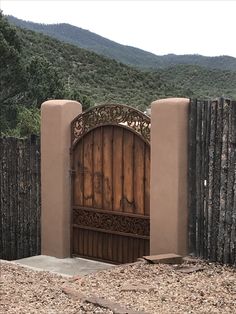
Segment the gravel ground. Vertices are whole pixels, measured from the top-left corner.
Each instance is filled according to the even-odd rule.
[[[75,300],[63,291],[68,288],[86,296],[98,296],[117,303],[126,308],[147,313],[167,314],[182,313],[213,313],[232,314],[236,313],[236,268],[198,261],[188,261],[181,265],[147,264],[143,262],[119,266],[93,274],[81,277],[64,277],[42,271],[36,271],[4,261],[1,265],[0,298],[0,313],[15,313],[26,314],[43,313],[47,314],[94,313],[115,313],[112,311],[82,300]]]

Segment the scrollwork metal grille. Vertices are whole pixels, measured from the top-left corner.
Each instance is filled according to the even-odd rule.
[[[71,123],[71,136],[72,146],[84,135],[94,128],[104,125],[118,125],[127,127],[131,129],[136,133],[140,135],[146,142],[150,143],[150,129],[151,121],[149,117],[140,111],[131,107],[124,105],[108,104],[94,107],[77,116]]]

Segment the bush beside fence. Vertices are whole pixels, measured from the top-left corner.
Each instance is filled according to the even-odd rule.
[[[0,259],[12,260],[40,254],[40,147],[39,138],[34,135],[27,139],[20,139],[9,137],[0,138]]]
[[[189,124],[189,207],[190,211],[189,232],[190,251],[196,256],[202,257],[214,261],[232,264],[236,264],[236,102],[223,99],[215,101],[191,101],[190,107]]]

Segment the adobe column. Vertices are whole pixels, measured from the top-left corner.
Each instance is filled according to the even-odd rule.
[[[187,194],[187,170],[188,158],[187,154],[188,138],[188,117],[189,99],[183,98],[171,98],[154,101],[151,105],[151,165],[150,208],[150,254],[155,255],[155,254],[174,253],[182,255],[186,255],[188,251],[188,217]]]
[[[70,256],[70,203],[71,199],[70,184],[70,151],[69,153],[71,139],[70,124],[75,117],[82,112],[81,104],[75,101],[65,100],[51,100],[43,103],[41,107],[41,209],[41,254],[62,258]]]

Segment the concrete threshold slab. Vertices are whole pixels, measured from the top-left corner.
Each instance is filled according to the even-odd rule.
[[[62,275],[73,276],[77,275],[81,276],[97,272],[103,270],[107,269],[114,266],[113,264],[110,264],[82,258],[62,258],[62,259],[50,256],[42,255],[37,255],[39,256],[34,256],[26,258],[15,260],[13,262],[20,265],[28,267],[32,269],[44,271],[48,271]]]

